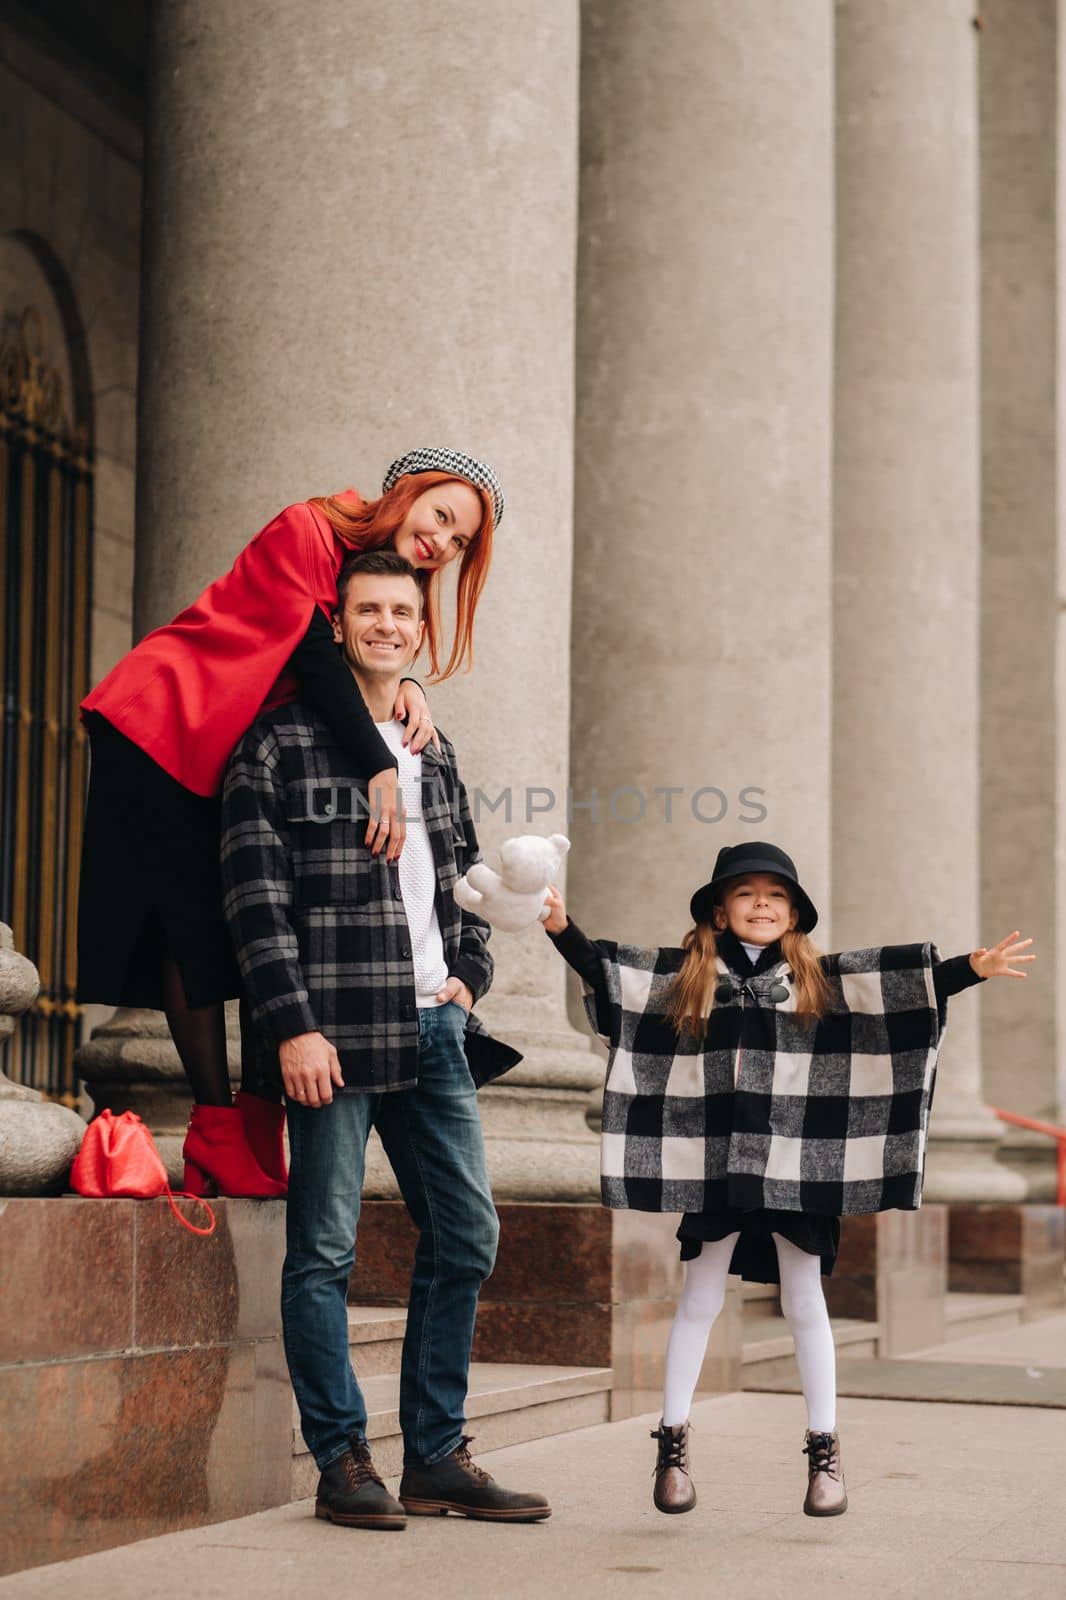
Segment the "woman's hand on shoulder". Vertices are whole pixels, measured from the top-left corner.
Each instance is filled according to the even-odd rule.
[[[372,777],[367,785],[370,815],[364,841],[375,857],[384,851],[387,863],[396,862],[402,852],[406,835],[406,824],[402,797],[396,767],[388,767]]]
[[[545,905],[548,909],[548,916],[542,921],[546,932],[557,934],[563,932],[567,925],[568,918],[564,901],[560,891],[552,884],[546,891]]]
[[[402,742],[404,746],[409,746],[412,754],[419,754],[431,741],[440,752],[441,744],[432,719],[424,692],[419,685],[412,680],[405,679],[400,684],[394,708],[394,716],[406,724]]]
[[[1022,953],[1034,942],[1031,938],[1022,939],[1019,931],[1015,930],[992,947],[979,949],[971,954],[969,958],[971,967],[978,976],[984,979],[996,977],[1027,978],[1029,973],[1017,969],[1019,964],[1033,962],[1036,958],[1035,954]]]

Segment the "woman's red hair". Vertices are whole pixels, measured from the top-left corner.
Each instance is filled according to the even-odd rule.
[[[443,681],[461,668],[468,671],[473,659],[472,636],[476,608],[486,581],[491,558],[494,518],[493,504],[487,492],[470,483],[483,504],[480,527],[459,557],[455,638],[443,672],[439,663],[442,630],[439,605],[440,571],[418,573],[425,597],[425,644],[434,681]],[[401,476],[393,488],[374,501],[361,501],[348,494],[313,498],[309,503],[323,513],[339,541],[354,551],[370,551],[391,545],[416,499],[434,485],[454,481],[469,482],[452,473],[429,471]]]

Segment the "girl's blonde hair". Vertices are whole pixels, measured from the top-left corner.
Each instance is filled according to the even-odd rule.
[[[711,923],[699,922],[685,936],[681,944],[687,954],[667,993],[667,1019],[679,1034],[688,1034],[701,1041],[705,1036],[719,978],[717,967],[717,935]],[[820,1019],[826,1012],[830,999],[830,987],[821,963],[821,953],[807,934],[793,929],[781,937],[782,956],[792,970],[796,1000],[795,1014]]]

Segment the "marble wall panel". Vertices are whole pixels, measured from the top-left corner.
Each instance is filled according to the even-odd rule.
[[[0,1571],[13,1571],[285,1503],[290,1493],[292,1398],[281,1341],[278,1282],[284,1245],[284,1207],[251,1201],[215,1201],[218,1225],[212,1238],[198,1238],[181,1229],[165,1201],[103,1201],[70,1199],[0,1201],[0,1274],[9,1311],[0,1345],[0,1413],[4,1418],[0,1487],[6,1531]]]
[[[63,1359],[125,1348],[133,1343],[133,1300],[134,1218],[137,1202],[53,1198],[0,1200],[0,1278],[6,1303],[16,1312],[0,1318],[0,1364]]]

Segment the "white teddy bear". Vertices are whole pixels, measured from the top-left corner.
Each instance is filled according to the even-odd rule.
[[[546,893],[570,847],[570,841],[560,833],[546,838],[531,835],[517,836],[507,840],[500,847],[501,870],[499,874],[483,862],[475,863],[455,886],[454,897],[460,907],[485,919],[496,929],[514,933],[520,932],[547,917]]]

